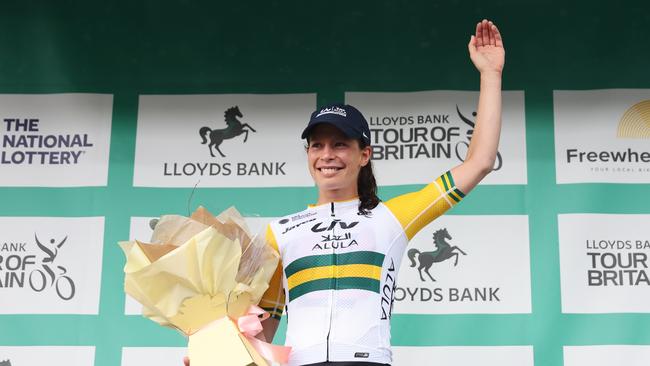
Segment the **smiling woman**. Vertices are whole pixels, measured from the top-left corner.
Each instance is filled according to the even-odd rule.
[[[327,123],[314,128],[309,138],[309,144],[307,149],[309,168],[311,175],[320,191],[318,204],[333,201],[339,201],[343,197],[354,197],[357,192],[357,180],[360,170],[369,163],[371,147],[366,146],[362,149],[358,141],[348,137],[335,127]]]
[[[420,190],[396,197],[384,202],[379,200],[371,162],[372,150],[369,126],[362,113],[350,105],[338,104],[326,106],[312,113],[310,120],[302,135],[307,141],[308,168],[318,189],[318,201],[303,211],[286,216],[270,223],[267,229],[267,240],[280,253],[281,261],[260,304],[272,317],[264,321],[263,336],[272,340],[283,310],[287,318],[286,345],[292,347],[288,365],[335,365],[339,366],[386,365],[392,362],[390,343],[390,321],[395,283],[404,252],[409,241],[418,231],[461,201],[492,169],[495,162],[501,126],[501,73],[504,63],[504,51],[500,33],[494,24],[485,20],[478,24],[468,46],[470,57],[481,75],[480,92],[474,133],[463,163],[442,174]],[[441,258],[451,255],[450,248],[440,248],[434,253]]]
[[[370,133],[368,125],[362,114],[353,106],[337,104],[314,112],[307,127],[302,133],[302,137],[308,140],[307,153],[310,173],[319,190],[318,204],[337,201],[341,201],[358,196],[360,201],[359,210],[366,215],[367,210],[374,208],[378,202],[376,183],[370,162],[372,150],[370,146]],[[339,113],[331,113],[332,109]]]

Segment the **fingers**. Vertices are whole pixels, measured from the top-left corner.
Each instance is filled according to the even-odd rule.
[[[482,44],[484,45],[482,46],[486,46],[490,45],[490,29],[488,26],[487,20],[483,19],[481,23],[481,37],[483,40]]]
[[[470,38],[468,45],[468,49],[471,56],[474,51],[475,53],[476,48],[476,38],[473,34]]]
[[[489,40],[489,45],[494,46],[496,45],[494,32],[493,29],[494,26],[492,22],[490,21],[489,21],[486,26],[488,28]]]
[[[502,38],[500,32],[496,26],[497,25],[493,25],[492,30],[493,33],[495,37],[495,45],[498,47],[503,47],[503,43]]]
[[[475,37],[476,41],[474,45],[476,47],[491,46],[499,47],[503,47],[503,43],[502,38],[500,32],[496,26],[492,21],[488,21],[487,19],[483,19],[482,21],[476,24]]]
[[[482,22],[478,22],[476,26],[475,36],[476,42],[476,47],[482,47],[483,45],[483,31]]]
[[[190,366],[190,364],[189,357],[185,356],[183,359],[184,366]]]

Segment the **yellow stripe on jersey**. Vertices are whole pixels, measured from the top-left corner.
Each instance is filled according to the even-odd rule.
[[[409,241],[420,230],[424,227],[463,199],[464,195],[455,185],[452,174],[448,171],[426,186],[422,189],[418,191],[398,196],[385,202],[385,204],[398,220],[405,232]]]
[[[287,279],[289,290],[304,283],[315,280],[329,278],[361,277],[379,280],[381,276],[381,267],[367,264],[350,264],[346,265],[340,265],[324,266],[309,268],[296,272]]]
[[[283,267],[281,259],[269,283],[269,287],[260,300],[260,306],[269,312],[273,318],[279,319],[283,311],[285,304],[285,293],[282,286]],[[279,251],[277,241],[269,225],[266,230],[266,239],[270,246],[274,248],[278,253]]]

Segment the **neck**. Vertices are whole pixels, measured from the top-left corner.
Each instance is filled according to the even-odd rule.
[[[321,204],[331,202],[338,202],[352,200],[358,198],[357,186],[346,189],[326,190],[320,189],[317,204]]]

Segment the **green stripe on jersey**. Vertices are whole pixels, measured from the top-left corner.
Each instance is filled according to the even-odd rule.
[[[455,187],[454,192],[457,194],[462,198],[466,197],[465,196],[457,187],[456,189]]]
[[[300,258],[290,263],[285,269],[285,273],[287,278],[296,273],[302,270],[317,267],[337,265],[360,264],[366,264],[378,266],[383,265],[384,255],[380,253],[369,251],[357,251],[359,252],[354,252],[338,254],[314,255]]]
[[[344,277],[342,278],[329,278],[310,281],[297,286],[289,291],[289,297],[291,302],[297,298],[310,292],[322,290],[338,290],[355,289],[371,291],[379,294],[379,281],[374,279],[359,277]]]
[[[449,171],[444,174],[447,176],[450,183],[451,187],[455,187],[455,183],[452,176],[451,171]]]

